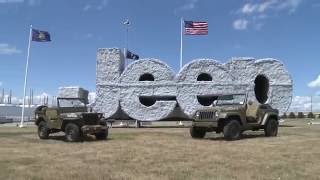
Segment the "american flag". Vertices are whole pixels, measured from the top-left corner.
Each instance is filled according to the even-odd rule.
[[[208,23],[206,22],[198,22],[188,21],[184,21],[185,25],[184,28],[185,26],[185,35],[207,35],[208,33]]]

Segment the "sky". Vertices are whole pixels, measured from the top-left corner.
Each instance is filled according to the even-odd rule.
[[[209,22],[209,36],[184,36],[184,43],[183,60],[185,64],[195,58],[214,58],[224,63],[229,61],[232,57],[276,58],[283,62],[292,76],[294,84],[294,96],[292,109],[296,111],[307,111],[310,107],[310,95],[314,96],[314,108],[320,110],[320,80],[320,22],[320,0],[228,0],[224,1],[216,0],[67,0],[0,0],[0,88],[5,88],[7,93],[11,89],[16,100],[19,101],[23,94],[23,86],[30,24],[36,29],[48,31],[51,35],[52,42],[46,43],[31,42],[28,84],[28,88],[33,88],[37,96],[46,95],[57,95],[58,87],[65,86],[82,86],[91,92],[95,92],[96,62],[97,48],[112,47],[124,48],[125,44],[125,29],[123,22],[128,18],[131,23],[129,30],[129,49],[138,54],[142,58],[151,57],[160,59],[172,67],[175,72],[179,72],[180,26],[180,20],[182,16],[185,20],[204,21]]]

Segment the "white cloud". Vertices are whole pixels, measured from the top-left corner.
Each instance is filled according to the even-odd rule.
[[[108,5],[109,1],[110,0],[102,0],[101,4],[98,5],[96,9],[98,10],[102,10],[103,9]]]
[[[293,97],[291,105],[288,111],[289,112],[306,112],[311,111],[311,97],[305,96],[296,96],[294,97]],[[319,106],[315,109],[320,109],[320,106]],[[316,102],[314,102],[313,105],[315,105],[314,103]],[[320,101],[318,102],[316,103],[319,103]]]
[[[245,19],[238,19],[234,21],[233,24],[233,28],[237,30],[243,30],[247,29],[248,24],[249,22]]]
[[[42,0],[0,0],[0,3],[4,3],[2,4],[9,3],[7,4],[12,3],[22,3],[26,2],[29,6],[32,6],[39,5]]]
[[[269,10],[279,11],[286,10],[284,11],[288,11],[291,13],[295,11],[298,7],[301,4],[302,0],[271,0],[267,1],[262,1],[264,2],[254,4],[250,3],[246,3],[240,10],[241,13],[245,14],[264,13]]]
[[[176,9],[176,11],[186,11],[191,10],[195,8],[197,3],[198,3],[198,0],[187,0],[184,2],[186,3]]]
[[[287,12],[290,14],[294,13],[299,6],[302,2],[302,0],[268,0],[264,1],[260,1],[259,3],[247,3],[242,6],[243,7],[239,9],[236,14],[240,15],[241,18],[245,18],[247,19],[247,23],[248,25],[249,21],[253,28],[258,29],[258,30],[262,28],[261,23],[262,20],[275,14],[281,12]],[[255,24],[261,24],[257,26]]]
[[[87,4],[83,7],[83,11],[96,10],[100,11],[104,9],[106,6],[107,8],[107,6],[109,2],[109,0],[99,0],[97,4],[97,1],[95,1],[96,3],[91,4]]]
[[[288,111],[289,112],[311,112],[311,96],[294,96],[291,105]],[[313,95],[312,98],[312,111],[315,112],[320,112],[320,96],[317,95]]]
[[[88,4],[84,6],[83,11],[87,11],[93,7],[89,4]]]
[[[31,6],[39,5],[41,1],[42,0],[28,0],[28,5]]]
[[[0,55],[3,54],[3,55],[7,55],[18,54],[22,52],[23,51],[19,50],[15,47],[11,46],[8,44],[4,43],[0,43]]]
[[[308,82],[308,86],[312,88],[319,87],[320,87],[320,74],[317,78],[317,79],[314,80],[309,83]]]
[[[92,33],[88,33],[85,35],[85,39],[86,37],[88,39],[93,37],[94,35]]]
[[[0,0],[0,3],[22,3],[25,1],[23,0]]]

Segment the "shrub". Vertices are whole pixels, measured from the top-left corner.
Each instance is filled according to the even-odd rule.
[[[295,114],[292,112],[289,113],[289,118],[296,118]]]
[[[315,118],[315,115],[311,112],[310,111],[307,115],[307,118]]]
[[[303,113],[304,112],[298,112],[297,118],[305,118],[305,117]]]

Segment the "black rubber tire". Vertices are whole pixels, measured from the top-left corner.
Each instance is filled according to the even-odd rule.
[[[108,136],[108,129],[106,129],[106,130],[95,134],[96,139],[99,140],[106,140]]]
[[[277,136],[278,132],[278,126],[279,124],[277,120],[276,119],[272,119],[272,118],[268,120],[264,127],[265,136],[268,137],[272,137]]]
[[[68,123],[65,127],[65,138],[67,142],[80,142],[78,141],[82,140],[82,137],[81,132],[79,126],[73,123]]]
[[[199,139],[204,138],[206,133],[206,130],[202,128],[196,127],[190,127],[190,134],[192,138]]]
[[[223,128],[223,132],[224,136],[225,139],[230,141],[232,140],[236,140],[240,139],[241,133],[241,125],[238,120],[229,120],[231,121],[227,122]]]
[[[38,135],[40,139],[47,139],[49,138],[50,130],[48,127],[46,122],[45,121],[41,121],[38,126]]]

